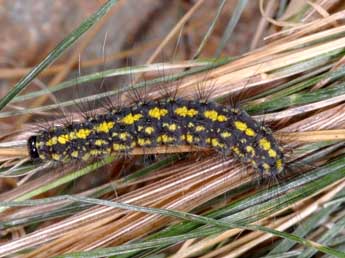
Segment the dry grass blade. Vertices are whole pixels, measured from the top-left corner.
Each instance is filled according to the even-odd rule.
[[[24,119],[49,116],[50,124],[62,124],[61,116],[49,112],[56,106],[42,105],[48,95],[33,89],[31,93],[41,97],[17,101],[20,105],[35,108],[14,110],[10,105],[0,115],[6,123],[8,133],[0,137],[0,182],[7,186],[0,193],[0,227],[2,234],[0,245],[0,256],[13,255],[20,257],[87,256],[104,257],[114,253],[120,257],[145,257],[155,254],[171,257],[248,257],[283,254],[289,252],[307,256],[318,251],[339,256],[344,250],[336,239],[344,234],[333,227],[319,227],[325,221],[333,225],[344,225],[343,196],[345,185],[345,160],[344,156],[345,124],[344,63],[345,43],[344,6],[321,0],[303,6],[291,0],[285,14],[274,20],[281,4],[274,1],[260,1],[260,6],[255,7],[258,12],[266,10],[257,26],[252,46],[263,46],[230,59],[176,63],[166,66],[175,71],[163,76],[158,70],[166,63],[159,63],[144,67],[133,65],[129,67],[141,76],[153,76],[151,79],[121,88],[113,81],[114,89],[85,95],[90,100],[104,101],[104,95],[117,97],[116,101],[128,104],[129,96],[118,92],[133,88],[153,99],[161,98],[162,93],[174,93],[188,99],[194,99],[196,90],[202,93],[212,91],[211,98],[226,105],[229,101],[241,103],[255,119],[269,125],[286,153],[287,173],[264,180],[250,167],[229,158],[220,156],[210,149],[185,146],[146,148],[136,148],[125,156],[111,156],[92,163],[55,166],[28,163],[26,140],[34,132],[30,123],[22,130],[12,130],[13,117],[19,115]],[[219,48],[220,31],[227,30],[214,20],[228,19],[229,5],[213,6],[207,1],[200,1],[193,5],[182,5],[185,11],[166,38],[161,42],[153,53],[134,52],[149,63],[170,47],[169,42],[182,26],[181,41],[186,48],[184,52],[189,53],[191,41],[189,37],[205,26],[205,34],[212,23],[212,32],[197,41],[208,43],[200,47],[206,55]],[[119,203],[199,214],[218,222],[244,226],[237,228],[221,228],[191,220],[182,222],[173,217],[75,201],[72,196],[97,198]],[[56,65],[42,72],[55,75],[53,82],[59,81],[73,69],[75,53],[64,66]],[[13,207],[2,205],[8,201],[23,202],[37,199],[48,202],[36,206]],[[156,12],[163,14],[168,6],[159,6],[147,17],[162,18]],[[244,230],[248,226],[263,227],[280,231],[276,232]],[[23,71],[17,68],[12,75],[0,69],[0,77],[16,76]],[[66,108],[77,100],[72,97],[58,104]],[[76,89],[69,80],[68,87],[55,91],[61,93]],[[134,34],[141,38],[141,31],[146,32],[149,22]],[[127,4],[124,0],[116,13],[120,15]],[[291,241],[277,244],[282,236]],[[247,7],[237,15],[245,18]],[[138,41],[141,50],[150,48]],[[117,75],[128,75],[128,71],[118,71]],[[94,109],[94,114],[102,113],[104,109]],[[230,55],[225,44],[223,55]],[[88,81],[102,78],[100,73]],[[262,38],[270,33],[267,44]],[[71,117],[81,120],[72,110]],[[59,196],[71,196],[66,199],[58,199]],[[281,26],[278,31],[272,23]],[[41,112],[31,115],[32,110]],[[193,53],[185,57],[190,60]],[[236,36],[236,26],[232,37]],[[119,54],[128,52],[122,49]],[[96,60],[89,63],[100,63]]]

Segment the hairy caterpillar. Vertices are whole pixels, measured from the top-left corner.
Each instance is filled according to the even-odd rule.
[[[126,153],[137,147],[149,147],[186,145],[212,148],[226,155],[231,153],[240,160],[251,165],[262,175],[274,176],[284,171],[284,156],[279,145],[268,128],[258,123],[243,110],[227,106],[223,106],[211,101],[201,100],[188,100],[180,98],[168,98],[164,100],[142,101],[129,107],[114,108],[106,112],[87,119],[79,123],[74,122],[64,126],[52,126],[46,130],[42,130],[28,139],[28,150],[32,160],[68,162],[74,160],[86,160],[116,153]]]

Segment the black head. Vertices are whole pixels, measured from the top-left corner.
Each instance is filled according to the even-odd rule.
[[[37,138],[35,135],[29,138],[27,142],[28,150],[31,160],[35,161],[40,160],[38,150],[36,146],[36,142]]]

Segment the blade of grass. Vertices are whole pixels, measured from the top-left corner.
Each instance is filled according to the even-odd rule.
[[[25,76],[0,100],[0,111],[17,95],[26,87],[27,87],[32,80],[37,77],[38,74],[54,61],[71,46],[87,31],[99,20],[103,17],[118,0],[109,0],[100,8],[92,15],[87,19],[76,29],[61,41],[46,57]]]
[[[51,87],[33,92],[23,95],[15,97],[12,101],[12,103],[18,102],[31,99],[40,96],[53,93],[70,87],[78,84],[78,85],[82,86],[82,83],[91,82],[96,80],[123,75],[131,75],[144,72],[151,71],[156,71],[173,69],[177,69],[183,67],[203,66],[209,64],[205,62],[198,62],[196,64],[191,63],[183,65],[184,64],[161,64],[157,63],[152,65],[147,65],[131,67],[126,67],[115,69],[111,69],[82,76],[79,76],[78,79],[72,79]]]
[[[220,15],[222,11],[227,0],[222,0],[222,1],[219,6],[217,10],[216,14],[212,22],[209,27],[209,28],[204,37],[197,50],[192,58],[193,60],[199,57],[207,41],[214,30],[217,22],[220,17]]]
[[[259,192],[253,196],[248,197],[231,204],[221,209],[208,213],[207,216],[216,219],[224,219],[231,223],[252,223],[257,221],[281,210],[292,204],[297,202],[344,177],[344,163],[345,158],[340,158],[340,159],[325,165],[315,170],[312,174],[307,176],[302,175],[281,185]],[[163,230],[148,237],[148,240],[163,238],[169,236],[181,235],[184,233],[204,231],[205,227],[200,227],[200,224],[192,222],[184,222],[171,226]],[[130,256],[124,255],[120,258],[126,258]],[[216,230],[213,234],[217,234]],[[161,247],[166,248],[167,246]]]
[[[318,237],[318,242],[325,244],[329,244],[330,241],[336,236],[344,230],[345,226],[345,217],[343,217],[340,219],[328,230],[319,238]],[[298,256],[298,258],[309,258],[313,256],[317,251],[308,248],[308,249]],[[344,256],[345,258],[345,253]]]
[[[110,201],[91,198],[68,195],[69,196],[62,196],[54,198],[49,198],[49,201],[54,200],[63,200],[67,199],[72,201],[83,202],[115,208],[147,213],[152,214],[173,217],[184,220],[191,221],[207,225],[211,225],[222,229],[239,228],[247,230],[256,231],[260,231],[291,240],[317,250],[326,254],[330,254],[336,257],[344,258],[345,254],[344,253],[322,245],[315,242],[304,239],[298,236],[283,232],[273,229],[258,225],[248,225],[240,223],[238,224],[222,221],[217,220],[210,218],[194,214],[172,210],[145,207]],[[30,203],[36,205],[40,203],[38,199],[37,201],[27,201],[24,203],[17,203],[17,205],[28,204]],[[1,202],[0,205],[15,206],[17,202]],[[72,253],[61,257],[76,257]],[[79,256],[88,253],[80,252],[76,254]]]
[[[304,222],[297,227],[293,232],[293,234],[298,235],[301,237],[303,237],[310,233],[311,231],[317,227],[333,212],[339,207],[340,203],[337,204],[339,205],[334,205],[331,207],[323,208],[317,213],[313,215]],[[274,248],[269,252],[269,255],[277,254],[289,251],[295,244],[294,242],[287,240],[283,240]]]
[[[262,216],[267,216],[267,214],[271,214],[278,211],[283,208],[309,195],[313,192],[318,191],[327,185],[338,180],[344,176],[344,158],[341,158],[316,170],[318,172],[307,177],[303,174],[297,181],[293,181],[285,185],[270,189],[269,191],[265,191],[256,199],[260,206],[253,207],[254,203],[252,198],[250,197],[236,206],[231,205],[230,212],[227,207],[227,211],[222,210],[225,215],[229,217],[229,213],[232,214],[231,218],[227,218],[227,222],[232,222],[251,223],[260,219],[260,216],[251,216],[254,214],[259,214]],[[294,188],[296,191],[291,193],[285,194],[277,200],[272,198],[272,194],[279,195]],[[48,199],[45,200],[27,201],[26,204],[39,201],[42,203],[47,203]],[[302,188],[296,190],[296,188],[306,183],[307,182],[311,182]],[[188,226],[184,225],[181,229],[185,231]],[[60,200],[56,198],[67,198],[61,196],[50,200]],[[250,207],[249,209],[243,210],[244,207]],[[8,202],[3,202],[0,204],[8,204]],[[6,251],[8,247],[4,247]],[[237,212],[242,210],[244,212]],[[11,202],[12,204],[17,202]],[[197,225],[201,223],[196,223]],[[269,200],[271,201],[264,201]]]
[[[4,112],[0,112],[0,118],[8,117],[30,113],[39,112],[75,105],[77,103],[92,103],[96,100],[108,97],[114,96],[118,96],[122,93],[130,90],[144,88],[148,89],[147,87],[158,84],[176,81],[183,78],[183,77],[204,71],[208,69],[216,67],[228,62],[230,59],[223,59],[219,62],[215,62],[205,67],[201,67],[193,69],[170,76],[165,76],[151,80],[142,82],[127,86],[117,90],[113,90],[93,95],[63,102],[64,103],[53,104],[40,107],[24,109],[20,110]],[[98,74],[94,76],[99,76]]]
[[[45,192],[56,187],[75,180],[75,179],[87,174],[103,166],[112,162],[116,159],[116,156],[109,156],[101,161],[93,163],[79,170],[61,177],[54,181],[43,185],[16,198],[17,201],[30,199],[31,198],[35,196]],[[6,208],[4,207],[0,207],[0,212],[3,212]]]
[[[130,183],[160,168],[165,167],[178,159],[177,155],[171,155],[165,159],[161,160],[139,170],[129,175],[114,181],[110,182],[85,196],[90,196],[96,198],[112,192],[114,191],[114,187],[118,189],[126,187]],[[18,219],[9,220],[0,222],[0,229],[17,226],[25,226],[33,224],[38,222],[42,222],[53,219],[59,217],[63,217],[74,214],[75,212],[79,211],[83,208],[89,207],[91,205],[83,205],[83,207],[79,207],[82,205],[78,205],[74,204],[70,206],[64,206],[60,208],[47,212],[36,214]],[[80,195],[84,195],[83,193]]]
[[[220,42],[215,54],[215,58],[216,56],[218,58],[225,47],[228,43],[235,28],[246,6],[248,1],[246,0],[238,0],[238,1],[230,19],[226,27],[226,29]]]
[[[328,80],[329,83],[342,78],[345,76],[345,69],[341,68],[333,71],[327,72],[331,67],[329,65],[316,70],[288,82],[268,90],[253,97],[247,100],[253,100],[246,103],[241,106],[248,108],[252,108],[256,105],[258,101],[263,101],[257,99],[269,96],[269,99],[274,99],[282,97],[301,91],[301,90],[309,88],[323,80]]]
[[[269,101],[258,104],[254,107],[245,109],[250,113],[261,114],[278,110],[284,108],[292,106],[302,105],[316,102],[331,98],[345,94],[345,83],[342,83],[334,87],[329,87],[315,91],[306,93],[299,93],[288,96],[278,98],[274,98],[274,100]]]

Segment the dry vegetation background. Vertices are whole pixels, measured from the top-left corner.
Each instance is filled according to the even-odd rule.
[[[25,99],[15,98],[0,113],[0,256],[17,257],[143,257],[336,257],[345,257],[345,216],[344,212],[345,178],[344,140],[345,115],[344,56],[345,50],[345,2],[333,0],[298,1],[272,0],[263,1],[159,0],[121,0],[101,19],[55,62],[41,72],[20,95],[51,89],[48,93]],[[292,170],[283,178],[260,183],[254,171],[231,159],[224,159],[207,150],[194,154],[167,155],[177,150],[153,150],[155,156],[108,157],[102,163],[84,164],[76,166],[50,167],[29,163],[24,141],[36,130],[38,121],[60,121],[62,114],[75,118],[80,118],[80,106],[101,107],[105,99],[95,99],[103,92],[108,93],[138,82],[162,77],[170,75],[177,81],[164,84],[167,90],[174,90],[177,83],[181,97],[192,97],[197,86],[206,92],[212,85],[212,97],[223,103],[240,99],[244,109],[272,127],[284,145]],[[41,1],[31,0],[23,1],[0,1],[0,57],[0,99],[53,49],[87,18],[98,10],[106,1],[79,1],[75,0]],[[151,98],[159,96],[162,83],[144,88]],[[123,204],[132,204],[166,210],[144,210],[137,212],[138,207]],[[97,96],[82,105],[76,99],[86,96]],[[190,217],[186,214],[175,214],[174,210],[198,214],[206,217]],[[71,85],[57,92],[53,88],[64,82]],[[96,80],[88,78],[86,83],[81,83],[81,77],[95,74]],[[205,36],[214,21],[215,25],[209,37]],[[8,200],[22,202],[17,208]],[[201,53],[196,54],[205,39]],[[29,200],[43,200],[31,204]],[[191,151],[181,148],[178,152]]]

